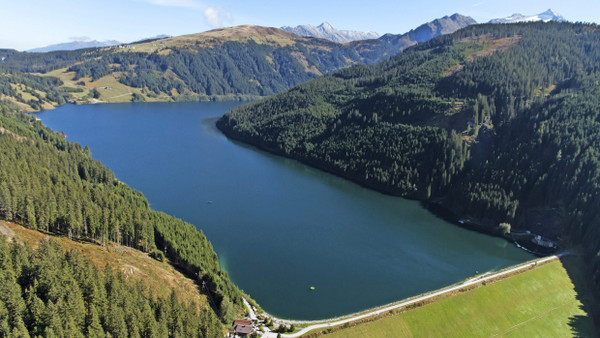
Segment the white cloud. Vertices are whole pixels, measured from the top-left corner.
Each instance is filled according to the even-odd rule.
[[[219,7],[208,6],[200,0],[135,0],[137,1],[141,1],[155,5],[169,7],[176,7],[193,9],[198,10],[202,10],[207,24],[213,27],[223,27],[224,22],[229,23],[233,22],[232,14],[228,11],[226,11]]]
[[[229,23],[233,23],[233,17],[229,11],[225,11],[220,7],[209,6],[200,0],[136,0],[159,6],[187,8],[204,11],[204,18],[209,26],[216,27],[223,27],[223,22]]]
[[[209,6],[204,9],[204,15],[207,22],[210,26],[215,27],[222,27],[224,21],[231,23],[233,20],[232,16],[230,12],[224,12],[222,8],[218,8]]]

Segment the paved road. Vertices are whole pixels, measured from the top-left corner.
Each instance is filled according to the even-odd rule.
[[[245,298],[243,298],[243,301],[249,312],[249,315],[250,319],[254,321],[257,320],[257,317],[251,306]]]
[[[438,291],[431,293],[399,303],[387,306],[356,316],[344,319],[309,326],[293,334],[282,334],[282,337],[299,337],[313,330],[337,326],[367,318],[373,316],[379,315],[388,311],[408,306],[420,302],[465,288],[490,280],[522,270],[527,269],[538,264],[557,259],[562,256],[570,254],[569,252],[543,258],[542,258],[505,270],[495,273],[487,274],[470,279],[458,285],[442,289]],[[265,335],[262,337],[276,337],[276,333],[275,335]]]

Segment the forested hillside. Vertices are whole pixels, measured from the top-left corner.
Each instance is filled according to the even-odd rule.
[[[386,35],[386,39],[361,41],[350,44],[341,44],[322,39],[305,38],[274,28],[255,26],[240,26],[169,38],[145,41],[114,47],[40,53],[31,53],[0,49],[3,67],[14,72],[42,74],[59,78],[63,82],[54,85],[67,94],[67,101],[75,102],[173,101],[223,99],[232,100],[248,99],[276,94],[313,78],[357,64],[374,64],[400,52],[409,45],[429,39],[440,34],[446,34],[472,22],[459,15],[441,19],[444,23],[440,28],[437,20],[418,31],[428,31],[416,37],[413,32],[402,35]],[[53,95],[46,100],[60,105],[64,102]],[[32,110],[39,110],[39,105],[32,101]]]
[[[286,92],[230,111],[217,124],[229,136],[302,161],[388,193],[430,201],[443,205],[461,218],[467,218],[484,230],[495,233],[501,233],[500,223],[510,223],[514,229],[531,229],[554,238],[563,236],[565,242],[582,245],[590,263],[589,275],[600,294],[600,185],[599,91],[600,29],[594,25],[555,23],[530,23],[530,24],[470,26],[451,35],[440,37],[408,49],[390,60],[374,66],[356,66],[300,85]],[[532,220],[531,212],[551,214],[546,220]]]
[[[255,26],[240,26],[201,33],[150,41],[117,47],[45,53],[21,53],[0,49],[0,56],[5,57],[3,65],[9,69],[27,73],[40,73],[44,74],[58,70],[69,75],[60,77],[71,80],[74,88],[84,88],[111,74],[120,83],[131,88],[144,89],[140,93],[144,99],[184,100],[218,98],[237,98],[266,96],[281,92],[297,84],[327,73],[358,63],[373,63],[385,57],[385,50],[363,56],[353,47],[319,39],[302,38],[278,29]]]
[[[33,116],[15,112],[11,104],[0,104],[0,218],[16,222],[29,227],[66,235],[70,238],[88,240],[104,245],[111,241],[151,253],[157,258],[165,255],[199,283],[206,283],[205,290],[212,301],[211,305],[217,316],[228,323],[243,306],[241,293],[219,266],[216,254],[204,235],[192,225],[162,213],[151,210],[143,195],[115,179],[114,174],[99,162],[90,158],[89,148],[65,141],[64,135],[51,131]]]
[[[39,111],[37,110],[52,108],[54,104],[61,105],[65,103],[72,94],[84,91],[79,88],[69,88],[63,86],[63,81],[53,77],[42,77],[9,70],[0,67],[0,101],[3,101],[2,105],[11,105],[14,109]]]
[[[57,242],[43,240],[36,250],[14,242],[10,244],[0,235],[0,337],[54,336],[65,337],[199,337],[216,337],[222,334],[223,330],[218,318],[213,312],[180,298],[172,291],[170,297],[159,297],[142,282],[134,283],[127,281],[123,273],[112,271],[108,265],[103,271],[91,264],[78,251],[64,251]]]

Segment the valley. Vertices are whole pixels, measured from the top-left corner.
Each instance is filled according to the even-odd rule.
[[[552,9],[537,15],[516,14],[478,24],[473,18],[457,14],[441,17],[399,35],[337,29],[328,24],[277,28],[245,24],[222,28],[232,17],[225,9],[208,7],[203,13],[214,28],[201,33],[165,36],[102,47],[40,53],[0,49],[0,255],[6,258],[0,269],[0,335],[222,336],[234,319],[244,317],[248,304],[299,326],[293,335],[384,336],[396,331],[409,336],[442,336],[451,331],[466,336],[527,334],[593,336],[597,331],[600,258],[598,129],[600,36],[595,23],[570,23]],[[541,258],[513,276],[513,268],[541,253],[567,252],[557,260]],[[310,322],[362,312],[359,322],[344,320],[309,329]],[[191,0],[176,3],[194,13],[203,5]],[[170,2],[152,3],[148,6],[172,6]],[[64,293],[64,285],[72,285],[73,294]],[[403,298],[408,301],[382,308]],[[71,40],[90,41],[85,35]]]
[[[209,238],[219,258],[219,264],[237,286],[246,291],[271,315],[285,319],[314,320],[344,315],[388,303],[445,286],[469,277],[477,271],[492,271],[523,262],[533,257],[505,240],[462,229],[436,217],[417,202],[387,196],[288,159],[278,157],[229,140],[215,128],[215,120],[240,103],[233,102],[158,104],[150,103],[68,106],[38,114],[43,123],[66,134],[68,139],[90,147],[93,157],[112,168],[119,180],[144,193],[152,208],[178,217],[197,226]],[[315,291],[308,290],[311,285],[316,287]]]

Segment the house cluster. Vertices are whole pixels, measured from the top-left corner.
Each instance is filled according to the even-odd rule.
[[[556,244],[553,241],[542,238],[540,235],[536,235],[536,236],[532,238],[532,242],[536,244],[537,245],[548,248],[556,248]]]

